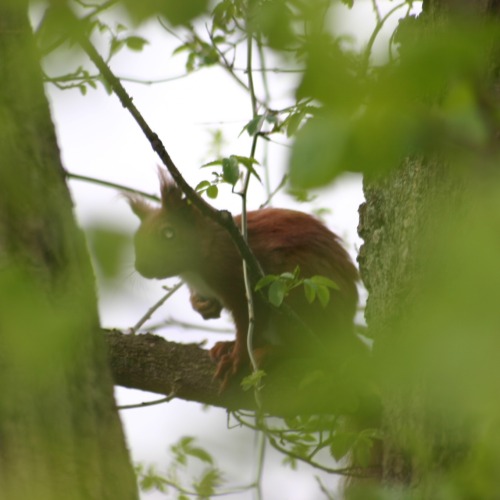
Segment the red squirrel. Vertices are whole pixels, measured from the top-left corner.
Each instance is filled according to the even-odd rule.
[[[254,294],[255,323],[253,346],[264,355],[267,348],[284,346],[287,352],[304,353],[311,350],[311,331],[322,347],[323,353],[331,353],[336,363],[340,362],[357,339],[354,334],[353,324],[358,298],[356,283],[358,276],[357,270],[336,235],[317,219],[305,213],[288,209],[266,208],[248,212],[248,243],[265,274],[279,274],[293,271],[299,265],[301,278],[321,275],[333,280],[340,288],[331,290],[329,303],[324,308],[317,300],[311,304],[306,301],[304,293],[299,287],[290,293],[286,301],[301,321],[294,319],[270,306],[260,293]],[[138,196],[128,196],[130,207],[142,222],[134,238],[137,271],[145,277],[161,279],[179,275],[190,287],[192,307],[206,319],[219,317],[223,307],[231,313],[236,327],[236,339],[232,342],[219,342],[210,351],[212,359],[218,363],[215,376],[223,380],[224,385],[250,359],[247,352],[248,306],[245,293],[241,255],[225,230],[205,216],[185,198],[179,187],[164,175],[160,175],[162,206],[154,208]],[[235,222],[239,227],[242,218],[236,215]],[[304,332],[304,326],[308,329],[309,335]]]

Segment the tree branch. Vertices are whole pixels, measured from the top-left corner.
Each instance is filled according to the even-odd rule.
[[[113,330],[104,332],[108,346],[109,360],[115,383],[124,387],[142,390],[182,399],[225,408],[232,411],[242,409],[257,410],[253,391],[243,391],[240,384],[243,377],[250,374],[250,366],[246,372],[231,379],[227,388],[221,394],[219,381],[212,379],[217,365],[210,359],[208,351],[195,344],[179,344],[149,333],[132,335]],[[313,414],[334,414],[339,412],[339,403],[333,395],[328,384],[304,387],[304,379],[309,370],[305,372],[296,365],[284,363],[269,369],[260,392],[262,403],[262,411],[266,414],[282,416]]]
[[[178,398],[233,410],[242,408],[256,409],[252,393],[243,392],[235,383],[220,395],[219,390],[220,382],[213,379],[216,364],[211,361],[208,352],[196,344],[181,344],[165,340],[164,338],[151,334],[130,335],[114,330],[106,332],[110,363],[115,383],[122,386],[170,396],[174,395]]]

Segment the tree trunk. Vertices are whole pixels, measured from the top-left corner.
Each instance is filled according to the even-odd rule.
[[[359,257],[361,273],[369,293],[365,316],[373,339],[383,409],[382,428],[384,437],[381,481],[383,488],[410,490],[419,498],[496,498],[498,485],[489,468],[499,463],[498,432],[489,427],[500,415],[499,405],[490,403],[497,399],[498,363],[493,353],[498,353],[500,323],[494,302],[499,274],[498,211],[500,188],[498,173],[498,147],[488,143],[488,149],[465,154],[458,149],[459,154],[432,158],[415,157],[407,159],[401,167],[382,178],[365,180],[366,203],[361,207],[359,232],[364,241]],[[432,29],[435,22],[457,13],[492,14],[497,7],[495,2],[430,1],[424,2],[425,30]]]
[[[5,0],[0,5],[0,163],[0,393],[0,497],[7,499],[137,499],[135,479],[129,460],[119,419],[115,407],[104,343],[99,330],[93,277],[83,237],[75,225],[69,193],[66,187],[54,130],[42,84],[41,73],[31,30],[27,18],[27,1]]]

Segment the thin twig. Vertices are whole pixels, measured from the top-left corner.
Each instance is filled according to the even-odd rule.
[[[278,451],[292,458],[308,464],[317,469],[321,470],[325,472],[337,474],[352,477],[364,478],[367,475],[360,472],[355,472],[363,469],[359,467],[355,467],[333,468],[325,466],[319,463],[312,460],[308,460],[307,458],[300,455],[279,445],[276,440],[272,436],[268,436],[269,441],[272,446]]]
[[[181,281],[174,285],[173,287],[169,288],[166,294],[150,308],[147,311],[140,319],[130,330],[130,334],[135,334],[141,327],[152,315],[158,308],[162,306],[165,301],[167,300],[176,292],[183,286],[184,282]]]
[[[152,326],[148,326],[148,331],[154,331],[166,327],[177,327],[182,329],[191,330],[197,330],[206,332],[210,333],[225,334],[234,334],[234,329],[232,328],[213,327],[207,326],[201,324],[185,322],[176,319],[171,317],[164,321]]]
[[[243,262],[243,270],[245,290],[248,306],[248,319],[247,344],[247,352],[254,372],[258,371],[258,365],[253,352],[253,347],[254,325],[255,327],[253,288],[249,274],[249,270],[245,262]],[[254,119],[257,114],[257,104],[251,67],[252,63],[252,53],[253,37],[249,31],[247,39],[247,57],[248,79],[252,108],[252,118]],[[241,225],[241,232],[246,242],[248,240],[247,221],[247,195],[251,173],[250,168],[246,172],[241,195],[242,202]],[[256,133],[253,138],[250,157],[254,160],[258,136]],[[257,386],[255,394],[257,404],[260,408],[261,403]]]
[[[160,201],[159,197],[155,195],[152,195],[136,189],[127,187],[120,184],[115,183],[96,178],[72,173],[66,170],[65,172],[66,177],[73,180],[77,180],[86,182],[118,190],[123,192],[127,192],[141,196],[141,197],[155,201]]]
[[[240,412],[231,412],[232,416],[242,425],[256,431],[260,431],[264,432],[269,442],[275,449],[292,458],[308,464],[318,469],[331,473],[353,477],[366,477],[365,469],[357,466],[353,467],[336,468],[328,467],[301,455],[298,454],[278,444],[273,434],[278,435],[284,435],[291,432],[300,432],[301,429],[284,430],[267,428],[263,423],[255,425],[243,419],[239,414]]]
[[[377,4],[377,0],[372,0],[372,6],[374,13],[376,17],[376,22],[379,23],[381,22],[381,15],[380,10]]]
[[[327,499],[328,500],[335,500],[334,496],[328,491],[326,487],[322,482],[321,478],[318,476],[314,476],[317,482],[320,489]]]
[[[368,68],[373,46],[378,35],[385,23],[394,12],[403,7],[408,3],[405,1],[395,6],[377,23],[367,44],[364,55],[362,61],[361,72],[363,75],[366,74]]]
[[[274,196],[283,188],[286,183],[288,179],[288,178],[287,174],[285,174],[279,184],[275,189],[275,190],[271,192],[266,200],[260,205],[259,209],[260,209],[264,208],[270,204]]]
[[[139,403],[136,404],[126,405],[117,406],[116,409],[119,410],[124,410],[140,408],[157,405],[170,402],[171,401],[176,397],[175,394],[157,400]]]

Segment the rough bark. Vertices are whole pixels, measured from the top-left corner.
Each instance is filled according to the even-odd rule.
[[[366,201],[360,210],[359,234],[365,239],[358,258],[363,279],[369,293],[365,314],[371,335],[375,338],[374,357],[380,364],[377,371],[383,391],[383,429],[385,433],[382,480],[386,483],[412,484],[418,481],[413,459],[407,453],[411,447],[408,441],[417,437],[431,441],[433,436],[423,430],[425,409],[420,385],[421,371],[415,371],[413,380],[407,380],[405,384],[399,385],[402,370],[398,363],[408,359],[399,349],[407,349],[405,335],[408,330],[408,322],[415,303],[419,301],[419,281],[425,269],[424,257],[432,229],[439,230],[437,213],[455,210],[461,189],[459,181],[447,167],[438,162],[414,158],[406,161],[400,168],[383,179],[366,181],[364,188]]]
[[[83,237],[75,225],[69,193],[66,187],[53,125],[43,87],[40,68],[27,15],[27,1],[7,0],[0,4],[0,182],[2,189],[0,199],[0,389],[2,396],[0,406],[0,497],[7,499],[37,498],[41,500],[74,499],[136,499],[137,490],[119,419],[114,408],[112,385],[104,343],[100,337],[92,272]]]

